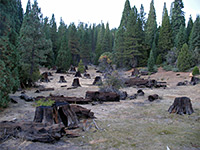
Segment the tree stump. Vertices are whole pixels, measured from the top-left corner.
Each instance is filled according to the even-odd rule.
[[[133,76],[138,77],[138,76],[140,73],[138,69],[136,68],[134,68],[131,74],[131,76]]]
[[[83,76],[89,79],[91,79],[91,78],[90,74],[86,73],[85,72]]]
[[[49,73],[47,72],[46,72],[42,73],[41,77],[42,76],[40,80],[40,82],[50,82],[49,78],[48,80]]]
[[[192,77],[191,80],[190,84],[193,85],[195,85],[199,83],[200,81],[200,79],[196,77]]]
[[[72,86],[79,87],[77,86],[81,86],[79,82],[79,78],[75,78],[73,81]]]
[[[171,113],[176,113],[181,115],[186,114],[190,115],[190,113],[191,115],[194,111],[192,107],[191,100],[187,97],[177,97],[176,99],[175,97],[174,103],[169,107],[168,112]]]
[[[42,106],[36,107],[35,115],[34,120],[34,122],[43,123],[51,125],[54,124],[58,124],[62,122],[65,126],[66,127],[74,127],[78,125],[78,121],[77,117],[75,113],[71,108],[69,104],[65,102],[57,102],[52,106]]]
[[[145,93],[144,93],[141,89],[137,91],[137,96],[144,96]]]
[[[76,68],[75,67],[71,65],[70,70],[70,72],[76,72]]]
[[[64,77],[65,76],[60,76],[59,84],[60,83],[66,83],[67,82]]]
[[[85,70],[88,70],[88,66],[86,64],[85,66]]]
[[[62,68],[58,68],[56,72],[57,73],[66,73],[66,71]]]
[[[94,81],[93,84],[94,85],[102,85],[102,80],[100,76],[96,76]]]
[[[74,77],[82,77],[80,71],[77,71]]]

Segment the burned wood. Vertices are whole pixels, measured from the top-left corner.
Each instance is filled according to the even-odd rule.
[[[75,78],[73,81],[72,86],[79,87],[77,86],[81,86],[79,82],[79,78]]]
[[[93,101],[89,99],[85,99],[81,97],[80,98],[78,97],[71,97],[57,96],[49,96],[47,97],[39,96],[35,98],[37,100],[35,101],[42,99],[49,100],[53,100],[57,102],[66,102],[76,104],[87,104],[92,102]]]
[[[70,72],[76,72],[76,68],[75,67],[71,65],[70,70]]]
[[[148,98],[149,101],[152,102],[155,100],[159,99],[159,96],[156,94],[152,94],[154,95],[149,95]]]
[[[42,73],[41,77],[40,82],[50,82],[49,78],[47,77],[52,74],[49,74],[51,73],[45,72],[43,73]]]
[[[91,78],[90,74],[86,73],[84,73],[83,76],[89,79],[91,79]]]
[[[81,71],[77,71],[74,77],[82,77],[81,73],[79,72]]]
[[[77,105],[71,105],[71,108],[76,114],[79,119],[92,119],[96,118],[94,115],[94,113],[90,111],[92,110],[88,109],[87,109],[81,106]]]
[[[36,100],[32,97],[30,97],[25,94],[21,94],[20,97],[22,99],[26,101],[26,102],[30,102]]]
[[[137,91],[137,96],[144,96],[145,93],[144,93],[141,89]]]
[[[62,68],[58,68],[56,72],[57,73],[66,73],[66,71]]]
[[[116,93],[112,92],[108,92],[92,91],[87,91],[86,94],[85,98],[88,99],[89,99],[93,101],[109,102],[119,102],[120,100],[120,95]]]
[[[36,89],[35,93],[39,93],[45,91],[54,91],[54,88],[41,88],[37,90]]]
[[[100,76],[96,76],[94,81],[93,84],[94,85],[102,85],[102,80]]]
[[[190,83],[191,85],[195,85],[199,83],[200,83],[200,78],[194,77],[194,75],[191,79]]]
[[[186,97],[176,97],[173,104],[169,107],[168,112],[171,113],[176,113],[181,115],[186,114],[191,115],[194,111],[192,107],[192,104],[190,98]]]
[[[59,84],[60,83],[66,83],[67,82],[64,77],[65,76],[60,76]]]

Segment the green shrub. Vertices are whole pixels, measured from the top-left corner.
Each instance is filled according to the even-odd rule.
[[[159,54],[156,60],[156,64],[158,65],[162,64],[162,58],[161,54]]]
[[[164,64],[163,69],[167,71],[172,71],[173,67],[170,65],[165,65]]]
[[[200,74],[199,69],[197,66],[195,66],[192,72],[192,74],[193,76],[198,75]]]
[[[43,99],[39,99],[41,100],[36,101],[36,107],[41,106],[51,106],[56,102],[50,99],[48,100]]]
[[[78,71],[80,71],[80,73],[84,73],[85,72],[85,68],[83,63],[81,59],[78,65]]]

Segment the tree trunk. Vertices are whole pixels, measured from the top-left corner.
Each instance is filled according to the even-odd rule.
[[[175,98],[174,102],[170,107],[168,110],[169,113],[176,113],[181,115],[186,114],[190,115],[190,113],[191,115],[194,111],[192,107],[191,100],[187,97],[179,97]]]

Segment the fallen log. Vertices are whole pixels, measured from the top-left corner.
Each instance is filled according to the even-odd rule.
[[[72,110],[74,111],[79,119],[92,119],[96,118],[94,115],[93,111],[92,113],[90,109],[87,109],[78,105],[70,105]]]
[[[120,100],[120,95],[116,93],[112,92],[108,92],[92,91],[87,91],[86,94],[85,98],[88,99],[92,100],[93,101],[108,102],[119,102]]]
[[[32,97],[30,97],[25,94],[21,94],[20,97],[22,99],[26,101],[26,102],[30,102],[36,100]]]
[[[89,99],[85,99],[81,97],[71,97],[57,96],[49,96],[47,97],[39,96],[35,98],[36,101],[41,99],[50,100],[54,100],[56,102],[66,102],[72,104],[70,103],[75,104],[87,104],[92,102],[93,101]]]
[[[168,112],[171,113],[176,113],[180,115],[186,114],[191,115],[194,111],[192,107],[192,104],[190,98],[186,97],[176,97],[173,104],[169,107]]]

